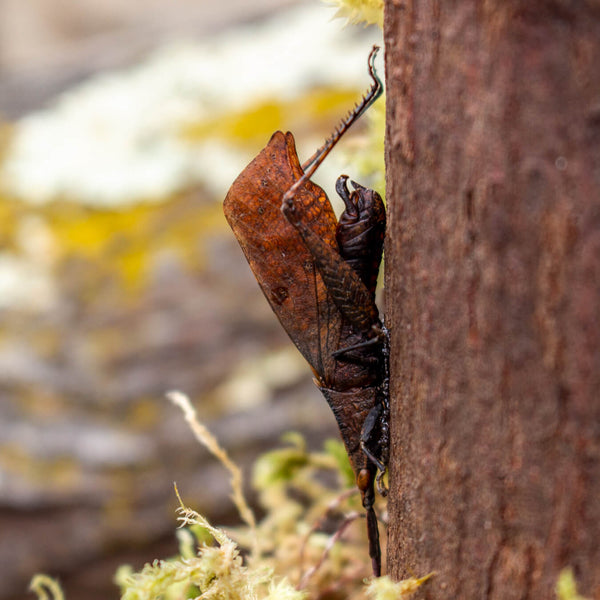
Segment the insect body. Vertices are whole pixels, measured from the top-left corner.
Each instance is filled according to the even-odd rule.
[[[317,384],[333,411],[352,465],[367,515],[370,554],[375,575],[380,575],[381,565],[377,520],[373,507],[375,480],[380,485],[387,461],[388,431],[388,352],[387,337],[375,303],[375,289],[385,234],[385,210],[379,194],[352,182],[355,191],[348,191],[346,175],[338,179],[336,189],[346,206],[338,222],[324,191],[310,180],[310,176],[348,128],[381,92],[381,84],[373,69],[374,49],[369,58],[369,70],[375,84],[319,151],[302,166],[299,162],[292,133],[275,132],[267,145],[232,184],[224,203],[225,214],[268,301],[288,334],[312,368]]]

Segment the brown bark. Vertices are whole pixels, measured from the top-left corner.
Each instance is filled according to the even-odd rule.
[[[600,4],[594,1],[505,2],[387,0],[385,30],[387,85],[387,189],[389,224],[386,252],[386,307],[392,347],[389,572],[394,578],[437,573],[416,595],[420,598],[552,598],[560,570],[572,566],[581,594],[600,599]]]

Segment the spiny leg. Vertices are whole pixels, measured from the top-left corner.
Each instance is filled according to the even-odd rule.
[[[331,297],[336,306],[357,332],[367,337],[377,334],[375,326],[378,322],[379,313],[371,294],[352,267],[344,261],[337,250],[325,243],[301,220],[299,211],[292,199],[284,200],[282,210],[291,225],[296,228],[310,252]]]
[[[305,184],[337,143],[354,122],[364,113],[383,92],[383,85],[375,69],[374,63],[379,47],[374,45],[368,59],[368,65],[369,73],[373,81],[372,85],[359,102],[342,120],[331,135],[326,141],[302,166],[304,173],[287,191],[284,195],[283,200],[287,199],[294,196],[299,188]]]

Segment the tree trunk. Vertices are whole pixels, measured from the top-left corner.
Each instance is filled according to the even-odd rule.
[[[551,599],[561,570],[572,566],[581,594],[600,599],[600,4],[595,0],[452,2],[387,0],[385,31],[387,84],[387,189],[389,224],[386,252],[386,320],[391,332],[391,432],[388,572],[396,579],[436,572],[417,594],[419,598]]]

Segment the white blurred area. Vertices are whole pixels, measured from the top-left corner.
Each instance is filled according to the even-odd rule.
[[[18,40],[31,0],[0,0],[2,72],[9,80],[20,68],[36,73],[62,63],[64,71],[78,74],[87,66],[90,72],[54,98],[45,99],[45,106],[17,119],[11,143],[0,167],[0,191],[29,203],[45,203],[61,197],[96,206],[118,206],[137,201],[159,201],[179,189],[198,183],[218,197],[223,197],[232,181],[251,158],[233,144],[215,135],[191,142],[181,135],[182,127],[199,119],[218,122],[219,116],[263,100],[286,101],[301,95],[317,85],[364,88],[370,84],[366,71],[366,58],[372,44],[381,41],[377,28],[345,27],[344,20],[334,18],[337,9],[318,1],[263,0],[256,2],[225,0],[218,2],[180,0],[120,3],[112,1],[37,0],[38,20],[29,18],[29,44]],[[36,34],[36,26],[42,29],[44,15],[57,22],[56,31]],[[7,52],[6,32],[14,41]],[[332,178],[339,168],[332,163]]]

